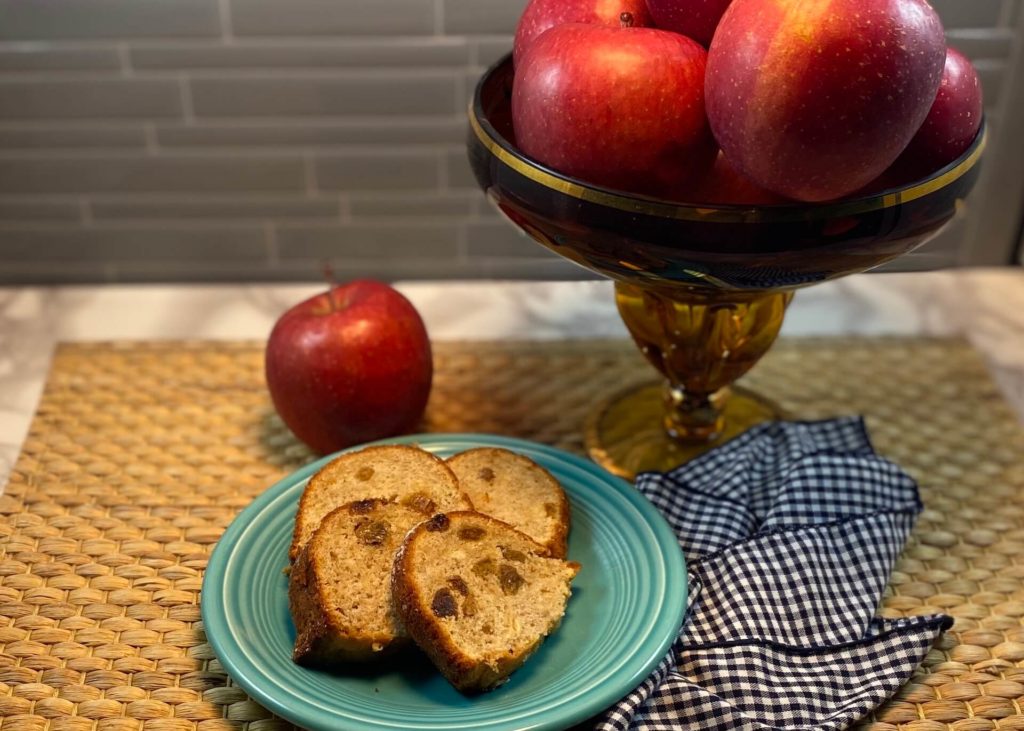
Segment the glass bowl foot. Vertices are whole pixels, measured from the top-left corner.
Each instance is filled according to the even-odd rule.
[[[700,442],[681,442],[669,435],[665,427],[665,382],[659,381],[631,386],[615,394],[600,404],[589,416],[585,431],[585,445],[591,458],[613,474],[632,480],[637,474],[647,471],[667,471],[732,438],[758,423],[787,417],[782,409],[769,400],[740,386],[733,386],[724,406],[724,428],[715,438]]]

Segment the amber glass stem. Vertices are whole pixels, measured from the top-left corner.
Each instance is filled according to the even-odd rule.
[[[706,292],[698,290],[658,291],[617,281],[616,298],[620,315],[645,357],[666,377],[664,426],[670,436],[683,443],[705,442],[716,438],[724,428],[723,407],[729,396],[729,386],[749,370],[769,349],[778,335],[792,292]]]

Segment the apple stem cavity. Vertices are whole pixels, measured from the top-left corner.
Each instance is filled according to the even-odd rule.
[[[628,12],[622,12],[619,17],[621,27],[626,28],[632,28],[634,24],[634,17],[632,13]]]

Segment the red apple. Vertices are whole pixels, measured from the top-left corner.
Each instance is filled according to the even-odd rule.
[[[414,429],[423,412],[429,395],[432,377],[431,343],[419,314],[405,297],[387,285],[371,280],[357,280],[331,289],[291,307],[276,323],[267,343],[265,363],[266,379],[277,413],[297,437],[321,454]]]
[[[719,152],[711,169],[705,177],[701,179],[685,192],[682,200],[692,203],[728,204],[737,205],[775,205],[787,203],[787,199],[759,186],[738,172],[729,162],[723,153]]]
[[[754,182],[781,195],[805,201],[836,199],[859,189],[880,175],[897,158],[924,120],[938,90],[945,56],[943,28],[937,15],[925,0],[733,0],[720,22],[709,51],[706,84],[708,117],[715,137],[732,164]]]
[[[901,162],[920,176],[933,172],[958,158],[970,145],[977,133],[981,123],[983,106],[981,85],[977,74],[971,62],[955,48],[949,47],[946,53],[945,64],[938,92],[923,123],[900,158]]]
[[[583,24],[564,24],[550,29],[537,38],[522,57],[515,76],[511,104],[513,124],[518,145],[528,155],[558,171],[597,185],[662,197],[705,172],[713,161],[714,147],[705,116],[703,88],[706,53],[698,43],[674,33],[649,28],[611,27]]]
[[[644,27],[653,25],[645,0],[531,0],[524,9],[516,29],[513,46],[513,62],[517,65],[527,47],[541,34],[549,28],[566,23],[583,23],[619,27],[622,13],[631,13],[634,27]]]
[[[657,27],[687,36],[707,47],[711,42],[718,24],[731,0],[646,0],[648,11]]]

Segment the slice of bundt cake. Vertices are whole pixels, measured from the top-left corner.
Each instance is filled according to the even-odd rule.
[[[557,557],[565,557],[570,526],[570,513],[568,500],[558,481],[546,470],[527,457],[503,448],[481,447],[462,452],[449,458],[447,463],[459,480],[461,488],[471,501],[475,510],[508,523],[546,547],[551,555]]]
[[[352,501],[376,498],[407,505],[428,517],[439,512],[471,509],[472,505],[462,492],[456,477],[443,460],[417,447],[401,445],[374,446],[344,454],[331,461],[312,477],[303,493],[299,504],[289,556],[292,562],[327,514],[339,506]]]
[[[389,579],[395,555],[407,532],[427,517],[412,508],[379,499],[367,499],[348,503],[330,512],[301,550],[289,574],[289,605],[297,633],[293,659],[299,663],[324,664],[348,661],[364,661],[378,657],[408,641],[393,612]]]
[[[406,631],[445,676],[461,692],[487,691],[506,681],[561,622],[571,591],[569,585],[579,570],[579,564],[549,557],[545,548],[506,523],[476,512],[463,511],[436,515],[411,530],[396,555],[392,576],[392,592],[395,611]]]

